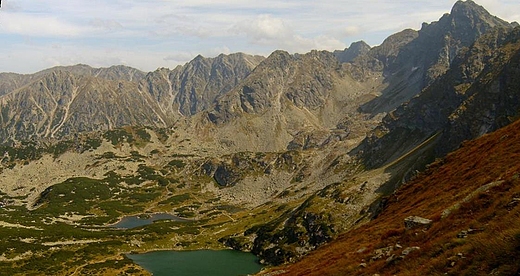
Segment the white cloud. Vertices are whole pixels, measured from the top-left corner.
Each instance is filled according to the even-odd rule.
[[[50,37],[61,36],[77,36],[88,32],[88,29],[86,28],[65,22],[53,16],[48,16],[32,15],[16,13],[5,13],[0,15],[0,32],[7,33],[40,37],[52,36]]]
[[[305,37],[294,32],[292,27],[287,24],[281,18],[277,18],[271,15],[259,15],[254,20],[238,22],[231,30],[237,34],[246,36],[250,44],[268,46],[273,50],[278,49],[283,49],[292,52],[305,52],[314,49],[327,49],[327,50],[344,48],[345,44],[338,39],[334,37],[326,35],[321,35],[314,37]]]
[[[240,22],[233,26],[231,31],[237,34],[243,34],[250,39],[251,42],[260,44],[271,43],[278,40],[290,38],[294,36],[290,28],[286,25],[282,19],[273,17],[273,16],[266,14],[257,16],[254,20],[245,20]]]
[[[337,32],[338,36],[343,37],[341,38],[346,38],[360,34],[361,30],[359,26],[346,26],[348,27],[340,28]]]
[[[114,20],[103,19],[99,18],[95,18],[90,20],[90,25],[96,28],[108,31],[123,29],[123,25],[120,23]]]
[[[15,11],[15,12],[18,11],[22,10],[21,6],[16,2],[10,1],[4,1],[4,3],[2,5],[2,11],[6,12]]]
[[[180,63],[184,63],[194,58],[197,54],[198,53],[192,52],[176,52],[171,54],[170,54],[163,58],[165,61],[169,62]]]

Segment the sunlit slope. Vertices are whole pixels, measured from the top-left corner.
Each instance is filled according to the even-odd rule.
[[[431,165],[429,169],[404,186],[393,195],[387,198],[384,209],[380,215],[370,223],[342,235],[335,241],[310,254],[300,262],[277,269],[284,275],[372,275],[376,273],[383,275],[490,275],[517,275],[520,271],[520,181],[520,165],[517,161],[520,156],[520,121],[473,141],[464,143],[461,148]],[[405,228],[404,220],[410,216],[418,216],[431,220],[431,224],[408,229]]]

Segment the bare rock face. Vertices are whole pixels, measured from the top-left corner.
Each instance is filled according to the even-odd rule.
[[[132,67],[121,65],[116,65],[104,68],[94,68],[88,65],[82,64],[76,64],[78,65],[66,66],[57,66],[40,71],[33,74],[23,75],[17,75],[24,79],[26,84],[27,84],[35,80],[57,71],[67,72],[75,76],[99,78],[104,80],[115,81],[119,81],[140,82],[146,75],[146,73]]]
[[[237,153],[219,158],[220,159],[212,158],[206,160],[201,164],[196,167],[201,168],[195,173],[212,177],[217,184],[222,187],[229,187],[233,186],[251,174],[268,175],[275,171],[297,171],[301,170],[301,157],[297,151],[290,152],[265,154]]]
[[[21,87],[29,83],[37,77],[33,75],[24,75],[12,73],[0,73],[0,96],[2,96],[11,92],[16,89]]]
[[[384,73],[386,69],[394,63],[402,48],[413,41],[418,37],[418,32],[411,29],[407,29],[390,36],[384,40],[382,44],[371,49],[364,55],[361,55],[353,60],[352,61],[352,66],[360,68],[358,70],[364,72],[369,72],[371,71]],[[366,76],[361,75],[357,77],[361,80]]]
[[[462,52],[452,63],[451,69],[416,97],[389,114],[383,119],[383,123],[372,132],[358,148],[369,167],[377,167],[407,152],[436,134],[441,135],[436,141],[437,145],[433,151],[432,158],[437,157],[457,148],[462,141],[475,138],[506,125],[511,122],[512,114],[516,114],[519,106],[517,91],[519,75],[518,64],[520,45],[518,41],[520,34],[520,29],[498,28],[479,38],[472,47]]]
[[[208,113],[210,120],[217,124],[227,124],[235,118],[249,114],[278,116],[288,121],[295,121],[293,125],[312,125],[329,128],[337,124],[349,110],[354,111],[355,107],[346,108],[350,101],[354,101],[365,85],[356,82],[340,64],[332,53],[324,51],[315,51],[302,55],[298,54],[292,55],[284,51],[275,51],[269,57],[256,67],[254,71],[242,82],[230,92],[217,99],[214,109]],[[303,130],[296,127],[297,131]]]
[[[251,150],[251,147],[243,149],[244,140],[256,146],[254,150],[278,151],[290,148],[322,146],[325,141],[342,139],[346,135],[335,131],[338,125],[356,125],[356,134],[365,135],[369,120],[357,120],[359,102],[366,102],[364,96],[370,89],[369,84],[356,81],[346,68],[339,62],[332,52],[320,51],[312,51],[304,55],[296,54],[292,55],[284,51],[275,51],[255,68],[252,73],[231,91],[217,98],[213,109],[207,112],[206,119],[213,124],[220,138],[232,141],[234,145],[241,145],[242,150]],[[320,140],[304,146],[301,140],[305,135],[313,140]]]
[[[456,57],[464,48],[472,45],[477,39],[487,32],[496,27],[513,28],[513,25],[489,14],[484,8],[471,1],[457,1],[450,14],[445,14],[439,21],[428,24],[424,24],[419,32],[415,34],[410,31],[400,33],[396,40],[403,44],[385,51],[381,48],[388,48],[384,43],[380,47],[374,47],[367,55],[376,59],[368,60],[361,60],[366,64],[370,61],[375,69],[382,70],[389,85],[381,92],[380,96],[369,102],[361,107],[361,111],[373,114],[384,112],[389,112],[418,94],[423,89],[431,84],[448,70]],[[397,45],[388,41],[387,45]],[[379,63],[379,68],[374,66]]]
[[[57,70],[43,75],[41,78],[22,88],[3,96],[0,102],[0,122],[2,126],[0,136],[3,141],[23,140],[36,137],[58,138],[73,133],[88,131],[110,129],[127,125],[145,125],[165,127],[169,124],[169,120],[165,115],[160,113],[157,105],[151,98],[143,95],[135,82],[123,81],[114,81],[83,75],[75,75],[66,71]]]
[[[285,105],[291,103],[297,107],[301,108],[305,107],[311,110],[323,107],[325,100],[332,90],[335,83],[335,79],[338,75],[336,71],[339,67],[338,62],[331,53],[314,51],[304,55],[292,55],[283,51],[276,51],[260,64],[248,78],[231,92],[218,100],[213,116],[218,123],[228,122],[230,118],[237,116],[241,113],[261,113],[271,109],[278,111],[283,111]]]
[[[251,73],[251,71],[265,58],[260,56],[253,56],[240,53],[227,55],[222,54],[215,58],[205,58],[200,55],[188,63],[183,66],[179,66],[173,70],[161,69],[148,74],[146,78],[146,85],[150,93],[159,103],[161,107],[165,112],[190,116],[200,112],[211,108],[216,98],[228,92]]]
[[[259,56],[251,56],[243,54],[232,54],[209,59],[198,57],[186,65],[173,70],[163,69],[147,74],[133,68],[124,66],[114,66],[107,68],[93,68],[87,65],[63,66],[51,68],[31,75],[23,75],[8,73],[0,74],[1,118],[2,128],[0,138],[5,142],[39,137],[56,138],[76,132],[111,129],[128,125],[142,125],[158,127],[169,127],[175,119],[184,116],[190,116],[210,107],[217,96],[231,89],[246,76],[264,58]]]
[[[137,69],[122,65],[112,66],[108,68],[93,68],[87,65],[79,64],[72,66],[59,66],[51,68],[32,74],[0,73],[0,96],[4,95],[32,82],[54,71],[60,71],[67,72],[79,76],[87,76],[105,79],[106,80],[121,80],[137,82],[143,79],[146,74]]]

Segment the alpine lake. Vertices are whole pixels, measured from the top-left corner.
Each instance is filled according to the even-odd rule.
[[[258,263],[258,259],[254,254],[233,250],[198,250],[194,251],[158,251],[141,254],[129,254],[126,256],[155,276],[168,276],[172,275],[187,276],[209,275],[218,276],[247,275],[259,272],[263,266]]]
[[[126,256],[155,276],[168,276],[172,275],[185,276],[211,275],[218,276],[247,275],[259,272],[263,267],[258,261],[257,257],[251,253],[243,252],[235,250],[199,250],[187,251],[165,250],[163,251],[156,251],[139,254],[127,254]],[[160,220],[183,221],[188,221],[188,220],[166,213],[157,213],[150,215],[140,215],[123,217],[120,221],[109,226],[123,230],[131,229],[148,225]]]

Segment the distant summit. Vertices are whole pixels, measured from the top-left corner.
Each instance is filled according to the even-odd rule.
[[[458,1],[452,8],[451,13],[443,15],[438,21],[423,25],[415,38],[407,35],[407,41],[400,36],[395,40],[401,43],[400,47],[393,50],[394,57],[379,54],[386,43],[372,49],[368,55],[376,59],[365,59],[359,66],[373,68],[378,64],[390,85],[382,91],[380,97],[362,106],[361,110],[368,113],[374,114],[391,111],[413,97],[447,71],[456,57],[463,49],[471,46],[482,35],[494,28],[499,27],[512,29],[514,25],[492,15],[483,8],[472,1]],[[401,85],[405,79],[407,84]]]
[[[342,51],[336,50],[338,51],[334,51],[334,54],[339,61],[343,63],[346,62],[351,62],[356,58],[360,56],[368,53],[371,48],[366,42],[362,41],[357,41],[359,42],[354,42],[347,48],[346,48]]]

